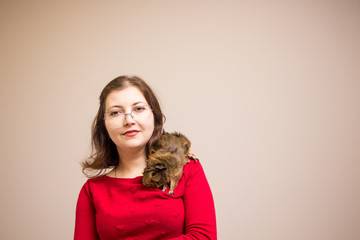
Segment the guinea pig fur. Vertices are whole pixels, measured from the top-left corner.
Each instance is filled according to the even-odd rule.
[[[183,134],[176,132],[172,133],[166,133],[162,134],[158,141],[152,147],[143,173],[143,177],[142,181],[145,186],[151,187],[160,188],[164,191],[170,186],[169,190],[169,194],[174,195],[174,190],[179,180],[182,175],[184,165],[190,161],[189,158],[197,160],[191,153],[190,149],[191,145],[190,141]]]

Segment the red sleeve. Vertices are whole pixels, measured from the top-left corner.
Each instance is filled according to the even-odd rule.
[[[213,198],[210,188],[201,164],[197,161],[192,161],[184,167],[189,167],[189,171],[187,173],[184,168],[184,175],[187,179],[185,189],[183,200],[184,200],[185,216],[185,234],[173,239],[171,240],[193,240],[195,239],[200,240],[204,239],[217,240],[216,221],[215,210]]]
[[[89,187],[89,181],[87,181],[82,188],[80,192],[77,204],[76,211],[75,229],[74,234],[74,240],[99,240],[99,237],[96,231],[95,211],[92,200]]]

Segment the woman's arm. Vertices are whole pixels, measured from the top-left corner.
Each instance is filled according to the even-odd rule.
[[[191,161],[186,167],[190,167],[189,172],[184,171],[184,175],[187,179],[185,189],[183,200],[184,200],[185,216],[185,234],[173,239],[171,240],[186,240],[195,239],[200,240],[202,239],[213,240],[217,239],[216,222],[215,210],[213,198],[208,182],[200,162],[196,161]],[[186,173],[189,176],[185,176]]]
[[[100,240],[96,230],[95,211],[91,198],[89,186],[89,182],[86,182],[82,188],[80,192],[77,204],[76,211],[75,229],[74,236],[74,240]]]

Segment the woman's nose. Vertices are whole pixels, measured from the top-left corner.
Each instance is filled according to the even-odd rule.
[[[126,115],[125,113],[124,119],[125,125],[127,125],[134,124],[135,122],[133,118],[133,115],[131,113],[127,113]]]

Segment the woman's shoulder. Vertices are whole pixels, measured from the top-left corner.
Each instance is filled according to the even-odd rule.
[[[101,176],[91,177],[93,178],[88,178],[83,185],[83,187],[88,188],[93,185],[103,184],[107,182],[110,177],[109,177],[105,175],[99,175]]]
[[[201,161],[195,160],[191,160],[184,166],[183,177],[182,176],[181,181],[180,185],[184,188],[184,190],[188,191],[191,189],[197,188],[195,189],[202,188],[206,189],[210,186],[209,185],[207,181],[206,175],[202,166]]]
[[[197,172],[198,171],[203,171],[202,165],[201,164],[199,160],[189,159],[189,162],[184,166],[183,173],[185,177],[190,176]]]

